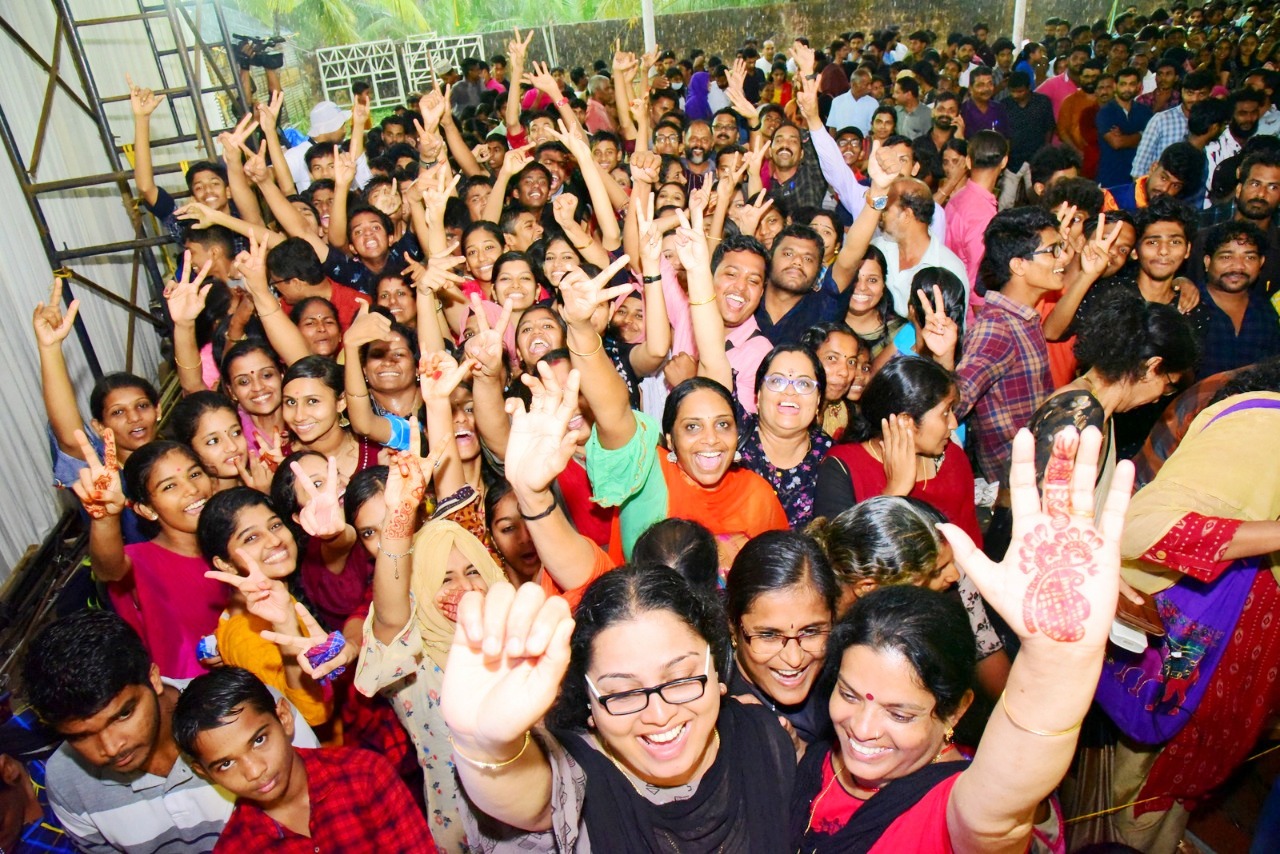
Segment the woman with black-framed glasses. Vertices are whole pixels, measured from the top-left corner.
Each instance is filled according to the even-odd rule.
[[[745,701],[762,703],[777,715],[791,737],[798,753],[803,753],[805,746],[830,735],[830,719],[825,695],[813,690],[822,669],[828,636],[835,622],[840,586],[823,553],[813,539],[796,531],[767,532],[753,539],[738,554],[728,578],[725,597],[736,665],[730,684],[730,694]]]
[[[696,592],[678,573],[664,567],[630,566],[608,572],[589,587],[572,619],[563,598],[547,598],[537,585],[494,584],[486,597],[466,596],[459,605],[459,631],[451,651],[441,695],[454,746],[453,759],[468,800],[462,817],[473,846],[486,851],[783,851],[786,845],[788,808],[796,761],[792,745],[768,708],[725,697],[731,653],[724,613],[715,599]]]

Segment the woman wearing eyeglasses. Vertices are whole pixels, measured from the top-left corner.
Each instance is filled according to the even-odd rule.
[[[773,487],[792,527],[801,528],[812,519],[818,469],[833,443],[817,423],[817,416],[825,394],[826,374],[813,352],[799,345],[780,345],[772,350],[761,363],[756,379],[757,414],[739,412],[740,426],[739,451],[743,467],[761,476]]]
[[[769,709],[725,697],[731,652],[723,611],[712,598],[696,593],[680,575],[665,567],[629,566],[607,573],[588,588],[572,619],[563,598],[549,598],[535,585],[494,584],[486,597],[466,596],[459,607],[459,630],[448,662],[442,694],[444,716],[452,734],[454,763],[467,797],[462,818],[473,845],[485,851],[640,852],[726,851],[779,852],[786,849],[789,799],[796,766],[793,746]]]
[[[749,542],[738,555],[727,580],[725,601],[733,643],[735,668],[729,689],[732,696],[763,704],[778,715],[800,754],[806,745],[830,735],[830,721],[826,697],[813,690],[821,670],[828,637],[835,620],[840,586],[821,549],[807,536],[790,530],[765,533]]]
[[[963,449],[950,438],[958,423],[953,409],[959,398],[953,374],[933,361],[917,356],[904,356],[888,363],[870,380],[860,400],[860,415],[845,436],[853,441],[835,446],[818,471],[814,515],[831,518],[864,499],[879,495],[912,496],[933,505],[978,543],[981,539],[973,498],[974,474]]]

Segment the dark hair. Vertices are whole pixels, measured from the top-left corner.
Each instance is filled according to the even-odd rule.
[[[413,360],[415,367],[421,358],[419,341],[416,332],[407,326],[392,319],[389,331],[391,335],[401,337],[407,345]],[[359,362],[362,367],[366,365],[370,348],[374,342],[369,342],[360,347],[358,353]],[[371,310],[380,312],[384,311],[379,307]],[[380,339],[389,342],[390,338]]]
[[[726,234],[713,253],[711,266],[714,273],[722,261],[725,254],[732,252],[746,252],[757,255],[763,260],[766,276],[771,262],[770,254],[759,240],[752,236],[740,234],[732,235]]]
[[[817,592],[834,618],[836,603],[840,595],[839,585],[824,554],[812,538],[798,531],[778,530],[763,533],[752,539],[741,549],[735,558],[727,579],[725,605],[731,629],[736,628],[760,595],[798,586],[810,587]]]
[[[716,381],[705,377],[693,377],[678,384],[670,393],[665,402],[662,421],[662,427],[664,435],[670,435],[674,428],[679,409],[686,398],[701,390],[709,390],[721,397],[734,414],[735,425],[737,425],[737,412],[733,398],[728,389]]]
[[[1205,173],[1206,159],[1205,153],[1188,142],[1174,142],[1166,147],[1160,156],[1158,162],[1163,169],[1183,183],[1183,195],[1196,192],[1202,184]],[[1193,235],[1195,231],[1189,231],[1188,235]]]
[[[1075,150],[1063,145],[1046,145],[1037,150],[1030,160],[1030,168],[1032,183],[1047,184],[1055,173],[1074,168],[1078,170],[1082,168],[1082,161],[1080,156]]]
[[[899,178],[894,183],[900,186],[898,200],[905,209],[910,211],[915,220],[925,225],[931,224],[936,206],[931,193],[926,185],[917,179]]]
[[[1057,231],[1058,223],[1053,214],[1042,208],[1034,206],[1024,206],[1010,209],[997,213],[988,224],[984,234],[985,252],[979,269],[979,279],[988,290],[1001,290],[1012,278],[1011,261],[1016,258],[1029,258],[1039,246],[1041,238],[1040,232],[1048,227]]]
[[[816,356],[818,350],[826,341],[831,334],[844,334],[854,338],[861,348],[866,346],[858,337],[855,331],[846,323],[842,321],[823,321],[813,325],[800,336],[800,344]]]
[[[384,492],[389,470],[388,466],[376,465],[359,471],[350,479],[343,494],[343,508],[346,522],[354,528],[356,515],[368,501]],[[288,490],[293,493],[292,484]],[[275,484],[273,478],[273,498]],[[357,529],[357,539],[360,534]]]
[[[318,296],[309,296],[300,301],[291,308],[290,315],[291,321],[296,325],[300,324],[302,319],[310,308],[317,303],[322,304],[331,314],[335,320],[339,318],[336,307],[328,299]]]
[[[1030,88],[1031,79],[1028,73],[1020,71],[1014,71],[1009,74],[1007,80],[1007,87],[1009,90],[1018,89],[1026,89]],[[1033,43],[1028,45],[1028,49],[1034,44],[1038,45],[1038,43]]]
[[[341,399],[345,389],[343,368],[334,361],[325,357],[313,355],[308,355],[295,362],[286,370],[282,379],[282,388],[295,379],[303,378],[320,380],[333,391],[336,397]]]
[[[238,420],[238,413],[234,404],[221,393],[213,391],[200,391],[189,395],[179,401],[170,414],[168,421],[168,433],[175,441],[190,446],[197,433],[199,422],[206,413],[221,410],[229,411]]]
[[[208,160],[201,160],[189,164],[185,173],[185,180],[188,190],[192,190],[196,178],[200,173],[207,172],[212,173],[221,180],[224,184],[228,184],[228,174],[224,165]]]
[[[111,392],[121,389],[136,389],[142,392],[154,407],[159,404],[159,395],[153,384],[144,378],[128,372],[112,372],[104,375],[95,382],[91,390],[89,398],[90,413],[95,420],[102,421],[105,415],[106,400]]]
[[[83,610],[58,619],[43,628],[27,644],[20,674],[26,699],[42,721],[53,726],[94,716],[105,708],[111,700],[128,687],[136,685],[150,686],[151,659],[137,633],[116,613],[99,610]]]
[[[667,567],[680,574],[694,589],[711,596],[718,595],[719,554],[715,536],[704,526],[692,520],[671,517],[653,524],[640,536],[632,547],[631,560],[638,565],[655,565]]]
[[[1254,364],[1238,371],[1218,390],[1208,404],[1210,406],[1236,395],[1258,392],[1280,393],[1280,355]]]
[[[268,273],[275,278],[282,280],[297,279],[312,285],[318,285],[325,280],[324,268],[311,244],[301,238],[291,237],[286,239],[269,251],[266,258]]]
[[[793,221],[778,232],[774,240],[773,247],[774,252],[784,238],[792,238],[814,243],[818,248],[820,258],[824,248],[824,241],[820,234],[809,225]],[[772,259],[772,250],[770,256],[770,263]]]
[[[956,323],[958,333],[955,351],[955,358],[957,365],[962,351],[967,310],[966,297],[967,290],[966,285],[956,274],[943,267],[930,266],[919,269],[913,277],[908,294],[908,306],[915,310],[917,322],[924,326],[925,313],[919,295],[921,289],[929,296],[929,307],[933,308],[933,287],[937,285],[942,295],[944,311],[947,317]]]
[[[614,569],[590,584],[574,614],[575,623],[570,646],[570,660],[555,703],[547,717],[552,726],[564,728],[584,728],[589,714],[589,695],[586,683],[586,673],[593,654],[593,643],[600,633],[613,626],[655,611],[668,612],[709,643],[714,667],[721,682],[727,682],[732,658],[728,629],[723,610],[716,599],[697,590],[676,571],[662,566],[631,564]]]
[[[1213,72],[1207,69],[1199,69],[1188,73],[1182,78],[1181,87],[1184,90],[1193,90],[1212,89],[1216,81]]]
[[[825,370],[818,359],[814,350],[800,343],[778,344],[762,359],[756,373],[754,387],[756,394],[760,394],[765,377],[769,374],[772,362],[779,356],[786,353],[798,353],[807,357],[812,365],[818,386],[817,392],[819,401],[824,400],[827,380]]]
[[[1137,210],[1135,217],[1136,238],[1141,241],[1147,229],[1157,222],[1172,222],[1181,225],[1187,240],[1193,240],[1197,232],[1198,220],[1194,211],[1187,205],[1175,198],[1165,195],[1159,195],[1150,199],[1147,207]]]
[[[245,669],[233,666],[223,666],[193,679],[180,694],[173,713],[172,730],[175,741],[183,752],[201,762],[195,747],[199,733],[228,724],[247,709],[275,717],[278,705],[267,687],[257,676]]]
[[[341,147],[341,144],[329,143],[314,143],[308,148],[304,154],[304,161],[309,172],[315,161],[326,156],[335,156],[335,148]]]
[[[1269,252],[1267,235],[1251,221],[1230,220],[1213,227],[1209,230],[1204,243],[1204,255],[1211,256],[1222,246],[1232,243],[1241,242],[1251,245],[1261,255],[1265,256]]]
[[[385,232],[389,240],[394,233],[394,226],[389,216],[381,210],[366,204],[359,204],[348,211],[346,236],[348,241],[354,243],[353,230],[357,216],[368,214],[375,216],[383,226]],[[314,250],[311,250],[313,259],[315,256]],[[416,157],[418,153],[414,152],[411,156]]]
[[[1161,371],[1167,373],[1180,373],[1194,368],[1199,356],[1197,340],[1189,321],[1172,306],[1149,302],[1137,295],[1121,289],[1105,295],[1092,310],[1078,319],[1074,352],[1083,370],[1093,367],[1109,382],[1138,381],[1146,373],[1148,359],[1161,357]]]
[[[220,365],[220,373],[223,384],[230,386],[232,377],[231,369],[234,362],[247,355],[254,353],[263,353],[279,370],[280,361],[278,356],[266,341],[260,338],[251,337],[246,340],[237,342],[230,347],[223,355]]]
[[[920,91],[919,83],[915,78],[903,76],[899,78],[896,82],[899,88],[905,93],[918,98]]]
[[[859,401],[860,416],[854,420],[844,438],[850,442],[861,442],[881,436],[882,421],[893,415],[907,415],[917,422],[956,389],[955,377],[950,372],[932,360],[912,355],[904,355],[890,361],[875,374],[867,385]]]
[[[809,524],[807,532],[821,548],[838,580],[847,585],[870,579],[879,585],[912,584],[930,580],[939,573],[938,555],[944,542],[937,530],[937,524],[947,521],[940,511],[920,499],[895,496],[874,496],[860,502],[831,518],[820,518]]]
[[[1085,218],[1095,217],[1102,209],[1104,202],[1104,194],[1102,188],[1093,180],[1082,177],[1060,179],[1048,188],[1041,200],[1041,206],[1050,211],[1055,211],[1064,202],[1077,208],[1079,213]]]
[[[186,232],[184,243],[194,243],[203,247],[207,250],[215,248],[221,248],[226,259],[231,260],[236,257],[235,234],[222,225],[212,225],[205,228],[192,228]]]
[[[299,450],[293,452],[284,458],[274,473],[270,489],[271,504],[290,525],[294,524],[292,517],[301,509],[296,493],[296,476],[292,470],[292,464],[308,456],[315,456],[327,462],[327,458],[317,451]]]
[[[1268,150],[1258,150],[1246,155],[1239,167],[1238,173],[1241,184],[1248,179],[1252,170],[1256,165],[1265,168],[1280,168],[1280,153]]]
[[[990,169],[999,167],[1009,152],[1009,143],[1005,136],[995,131],[989,130],[982,130],[973,135],[968,141],[968,155],[972,161],[973,169]]]
[[[151,498],[148,487],[149,476],[156,464],[167,455],[174,452],[180,453],[198,465],[199,461],[194,452],[188,445],[166,440],[157,440],[146,444],[132,453],[124,464],[122,478],[124,491],[133,501],[149,505]]]
[[[845,651],[854,646],[865,646],[874,650],[888,650],[898,653],[910,663],[921,686],[935,698],[934,718],[943,719],[958,711],[974,681],[976,670],[976,644],[965,609],[955,597],[920,587],[902,585],[880,588],[860,598],[834,629],[828,641],[827,655],[821,685],[834,691]]]
[[[278,514],[278,511],[263,493],[246,486],[237,486],[216,493],[209,499],[200,515],[197,528],[197,537],[203,558],[211,564],[215,558],[234,564],[231,554],[231,542],[240,513],[248,508],[263,506]]]

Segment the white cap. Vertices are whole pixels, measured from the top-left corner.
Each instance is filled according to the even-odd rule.
[[[318,103],[313,107],[310,113],[310,125],[309,132],[312,137],[330,133],[341,129],[351,116],[351,111],[342,109],[333,102],[325,100]]]

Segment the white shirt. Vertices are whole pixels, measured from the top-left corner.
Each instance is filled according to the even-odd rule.
[[[1146,74],[1143,80],[1141,94],[1146,94],[1155,90],[1157,86],[1156,75],[1154,71],[1149,70]]]
[[[713,82],[708,88],[708,105],[713,114],[720,110],[731,106],[730,100],[725,92],[719,88],[719,86]]]
[[[305,158],[307,151],[315,144],[309,139],[302,143],[289,149],[284,152],[284,157],[292,175],[296,189],[300,193],[309,188],[312,182]],[[362,154],[356,165],[355,184],[356,188],[363,188],[372,177],[367,161],[367,155]]]
[[[1208,161],[1207,186],[1212,187],[1216,170],[1222,162],[1240,152],[1242,145],[1235,138],[1228,127],[1223,130],[1219,137],[1206,145],[1205,152]],[[1205,210],[1212,206],[1207,192],[1204,204]]]
[[[868,94],[856,99],[852,96],[851,92],[846,92],[833,99],[826,125],[838,131],[846,127],[857,127],[865,136],[869,131],[872,117],[878,104],[875,98]]]
[[[772,60],[765,59],[762,54],[755,64],[755,67],[765,74],[767,78],[771,73],[773,62]],[[775,59],[777,58],[777,54],[775,54]]]
[[[970,290],[967,271],[962,261],[938,239],[931,235],[930,244],[916,266],[903,270],[899,270],[899,252],[897,242],[885,237],[875,237],[872,242],[884,255],[887,268],[884,282],[893,299],[895,312],[903,317],[907,316],[908,293],[915,274],[925,267],[941,267],[950,271],[965,285],[965,301],[967,310]]]

